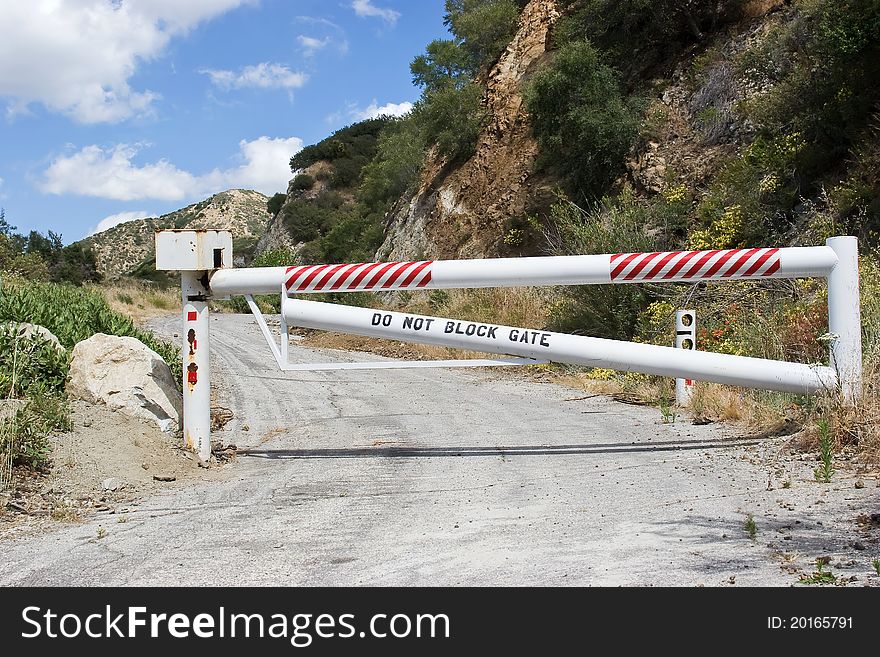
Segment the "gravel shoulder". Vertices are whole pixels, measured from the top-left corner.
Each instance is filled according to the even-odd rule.
[[[155,492],[120,513],[98,512],[81,523],[38,536],[6,538],[0,563],[0,584],[87,585],[660,585],[687,586],[792,585],[815,570],[816,558],[825,558],[840,585],[880,585],[870,561],[880,557],[880,504],[876,479],[841,468],[830,485],[813,482],[814,463],[787,455],[784,439],[752,439],[721,425],[662,424],[658,410],[622,404],[605,397],[584,397],[566,387],[502,376],[490,370],[408,370],[279,373],[251,317],[218,314],[212,318],[212,348],[217,402],[235,413],[216,437],[239,448],[237,460],[206,480],[194,479],[172,490]],[[369,355],[307,349],[293,345],[292,361],[367,360]],[[155,321],[153,328],[172,337],[177,319]],[[749,516],[756,522],[754,539],[745,528]]]

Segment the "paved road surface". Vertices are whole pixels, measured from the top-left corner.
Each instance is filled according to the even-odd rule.
[[[847,523],[833,525],[806,505],[822,491],[798,480],[792,490],[768,490],[768,470],[748,462],[756,450],[774,449],[775,442],[749,447],[728,427],[661,424],[657,409],[629,406],[554,385],[527,382],[486,370],[435,370],[278,373],[251,317],[220,315],[211,321],[219,402],[237,413],[219,437],[248,450],[216,481],[145,499],[122,524],[106,514],[43,536],[5,543],[0,561],[0,584],[201,585],[672,585],[791,584],[798,578],[780,568],[780,554],[787,550],[806,564],[816,552],[849,540]],[[290,357],[301,362],[339,358],[338,352],[317,353],[293,346]],[[754,514],[761,533],[753,542],[742,527],[747,513]],[[158,324],[165,333],[176,330],[171,319]],[[97,527],[106,527],[107,536],[96,540]]]

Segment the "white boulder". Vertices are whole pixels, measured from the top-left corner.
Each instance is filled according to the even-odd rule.
[[[163,432],[172,433],[179,427],[182,410],[182,398],[176,386],[172,372],[161,356],[135,338],[98,334],[76,344],[73,350],[69,376],[66,389],[70,397],[93,403],[102,403],[115,410],[127,415],[155,422]]]

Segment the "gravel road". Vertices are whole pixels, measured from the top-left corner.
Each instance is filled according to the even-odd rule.
[[[217,314],[211,321],[217,401],[236,415],[216,437],[241,449],[238,459],[213,480],[147,498],[124,515],[104,513],[38,537],[8,541],[1,547],[0,584],[76,585],[791,585],[821,556],[832,556],[831,569],[856,584],[877,583],[869,562],[878,555],[877,533],[856,523],[857,515],[876,510],[876,482],[857,490],[854,475],[839,474],[830,486],[811,482],[814,463],[774,458],[782,441],[745,439],[731,427],[663,423],[657,409],[626,405],[555,385],[529,382],[489,370],[394,370],[306,373],[278,372],[252,317]],[[366,360],[365,355],[319,352],[292,345],[292,361]],[[160,333],[174,333],[178,321],[172,318],[153,324]],[[744,526],[752,514],[758,533],[751,539]]]

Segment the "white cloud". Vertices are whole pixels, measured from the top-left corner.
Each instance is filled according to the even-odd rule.
[[[296,17],[297,21],[315,25],[320,25],[328,27],[340,32],[344,31],[339,25],[325,18],[321,17],[307,16],[301,15]]]
[[[323,49],[328,46],[331,41],[330,37],[320,39],[303,35],[299,35],[297,39],[301,46],[305,55],[310,56]]]
[[[268,195],[285,190],[291,175],[289,163],[291,157],[303,148],[304,144],[301,138],[275,139],[264,136],[250,142],[243,140],[238,144],[245,162],[235,170],[221,172],[221,176],[230,182],[220,188],[240,187],[256,190]]]
[[[209,76],[213,84],[226,90],[244,88],[248,87],[262,89],[292,89],[302,87],[309,77],[302,73],[292,71],[282,64],[264,62],[256,65],[247,66],[237,72],[226,70],[215,70],[207,69],[199,71]]]
[[[87,235],[91,236],[127,222],[146,218],[152,215],[144,211],[130,211],[128,212],[123,212],[106,217],[99,222]]]
[[[413,103],[409,102],[393,103],[388,103],[380,107],[375,99],[367,108],[361,108],[353,107],[349,114],[355,119],[359,121],[377,118],[383,116],[390,116],[397,117],[402,116],[410,112],[413,108]]]
[[[337,24],[322,17],[302,16],[297,16],[296,21],[310,25],[314,31],[334,32],[332,36],[321,38],[315,36],[299,35],[298,40],[303,49],[306,56],[312,56],[317,50],[321,50],[332,44],[340,56],[345,56],[349,51],[349,43],[345,30]]]
[[[152,90],[131,88],[130,81],[140,65],[161,56],[171,39],[188,31],[197,25],[254,0],[145,0],[131,1],[85,0],[0,1],[0,98],[7,100],[7,116],[24,113],[31,104],[41,104],[51,111],[65,114],[82,123],[117,122],[136,115],[148,114],[159,95]]]
[[[369,17],[377,17],[382,19],[388,23],[394,25],[401,15],[400,12],[391,9],[378,7],[372,4],[372,0],[353,0],[351,6],[357,16],[364,18]]]
[[[275,139],[264,136],[252,141],[239,141],[239,165],[226,169],[218,169],[199,175],[180,169],[165,159],[140,166],[132,161],[144,145],[119,144],[107,149],[94,145],[85,147],[71,155],[58,156],[46,170],[40,187],[43,192],[54,194],[71,194],[125,201],[149,199],[175,201],[204,197],[231,188],[254,189],[269,195],[286,188],[290,177],[289,158],[303,148],[303,141],[296,137]]]

